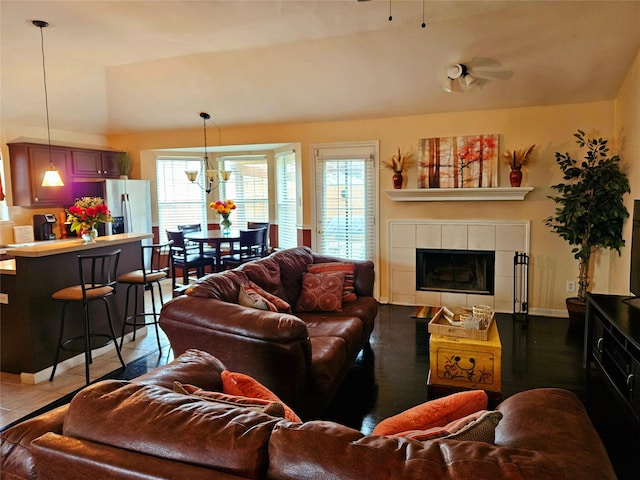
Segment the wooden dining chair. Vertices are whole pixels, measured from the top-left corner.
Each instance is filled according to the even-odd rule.
[[[231,268],[250,261],[258,259],[263,257],[264,237],[266,234],[266,228],[258,228],[260,229],[242,230],[240,232],[239,247],[231,252],[229,255],[225,255],[221,257],[222,268]]]
[[[271,253],[270,248],[269,234],[270,234],[270,222],[256,222],[250,221],[246,223],[248,229],[258,229],[263,228],[265,229],[264,236],[262,256],[266,256]]]
[[[183,225],[178,225],[178,230],[182,231],[184,235],[193,232],[198,232],[202,231],[201,224],[187,224]],[[187,239],[185,239],[185,246],[192,254],[191,250],[200,250],[200,245],[196,242],[190,241]],[[205,256],[216,257],[216,249],[204,246],[203,251],[203,255]]]
[[[198,278],[204,276],[205,272],[205,267],[210,266],[215,272],[216,262],[215,256],[201,255],[200,250],[194,251],[187,247],[185,243],[184,233],[179,230],[166,230],[168,239],[173,242],[170,251],[170,258],[172,281],[172,287],[175,291],[176,285],[176,272],[178,268],[182,271],[183,286],[189,284],[189,273],[194,271]]]

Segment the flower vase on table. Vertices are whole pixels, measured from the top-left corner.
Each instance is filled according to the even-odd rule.
[[[228,236],[229,234],[230,236],[232,223],[230,219],[229,220],[229,215],[222,214],[222,220],[220,224],[223,235]]]
[[[87,244],[95,243],[98,236],[98,232],[96,228],[92,225],[91,227],[87,229],[82,231],[81,236],[81,237],[86,245]]]
[[[105,223],[112,222],[113,218],[110,211],[101,197],[83,197],[76,199],[74,204],[65,210],[67,215],[67,222],[72,224],[70,230],[77,233],[78,236],[81,237],[85,244],[95,243],[98,233],[96,227],[98,223]]]
[[[222,217],[222,221],[220,223],[222,234],[226,236],[230,235],[231,231],[231,226],[232,224],[229,218],[231,212],[237,208],[233,200],[227,200],[223,201],[219,200],[215,202],[211,202],[209,206],[215,211]]]

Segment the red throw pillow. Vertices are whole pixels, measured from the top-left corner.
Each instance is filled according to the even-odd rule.
[[[345,272],[345,277],[342,294],[343,294],[342,302],[354,302],[357,298],[354,286],[355,264],[347,262],[327,262],[325,263],[308,264],[307,268],[307,272],[314,273],[318,273],[337,272],[341,271]]]
[[[482,390],[471,390],[457,393],[423,403],[382,421],[375,427],[372,433],[376,435],[392,435],[412,430],[424,430],[436,427],[442,427],[451,422],[481,410],[487,410],[488,400],[486,392]]]
[[[283,405],[285,413],[284,418],[293,422],[302,423],[302,421],[294,411],[283,402],[270,390],[252,377],[241,373],[225,370],[221,372],[223,392],[227,394],[236,395],[267,400],[280,403]]]
[[[276,295],[272,294],[253,282],[254,281],[249,281],[248,284],[254,291],[260,295],[265,299],[270,302],[276,307],[278,312],[285,313],[292,313],[292,310],[290,304]]]
[[[338,312],[342,310],[342,295],[345,273],[343,272],[321,273],[312,273],[304,272],[302,280],[302,290],[296,305],[296,311],[322,311],[329,312],[333,311]]]

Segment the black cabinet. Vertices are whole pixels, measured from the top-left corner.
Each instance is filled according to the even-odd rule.
[[[588,369],[593,363],[602,374],[605,381],[630,417],[636,422],[640,422],[640,299],[610,295],[587,294],[587,322],[585,333],[584,363]]]

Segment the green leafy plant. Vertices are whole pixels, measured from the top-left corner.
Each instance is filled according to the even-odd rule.
[[[129,175],[131,168],[131,159],[130,155],[126,152],[121,152],[119,156],[117,161],[118,171],[120,175]]]
[[[625,243],[622,234],[623,223],[629,214],[622,200],[623,195],[630,192],[630,186],[626,173],[621,170],[619,155],[609,156],[608,140],[600,138],[588,138],[584,131],[578,130],[574,136],[579,147],[587,150],[582,161],[575,159],[568,153],[555,152],[555,159],[563,174],[564,182],[551,186],[558,194],[550,197],[556,204],[555,214],[545,219],[545,224],[572,246],[572,253],[579,262],[578,291],[578,299],[584,300],[589,286],[589,271],[591,255],[600,248],[615,249],[620,255],[620,249]]]

